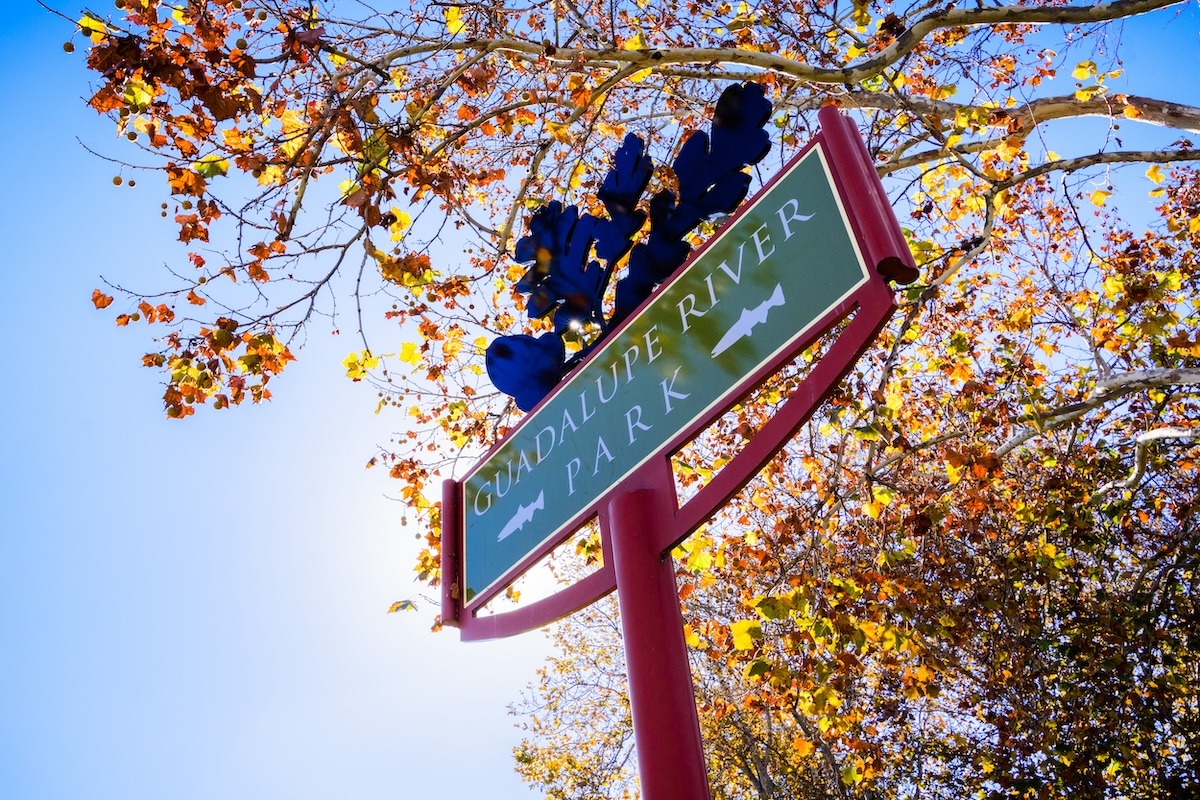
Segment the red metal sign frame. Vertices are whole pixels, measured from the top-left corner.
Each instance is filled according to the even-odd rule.
[[[798,391],[788,398],[778,412],[710,482],[653,530],[653,546],[660,554],[669,552],[728,502],[778,451],[816,411],[867,348],[896,309],[890,281],[910,282],[917,270],[857,128],[835,108],[827,107],[819,112],[820,132],[794,160],[798,160],[818,144],[824,149],[833,181],[865,261],[874,268],[868,281],[822,317],[800,341],[741,382],[742,392],[732,397],[726,407],[733,405],[779,368],[848,317],[852,317],[820,362],[813,367]],[[477,614],[504,586],[464,603],[458,593],[463,537],[461,522],[462,485],[449,479],[443,484],[442,591],[442,623],[460,628],[462,640],[479,640],[508,636],[535,629],[579,610],[616,589],[610,499],[638,488],[675,489],[669,462],[672,454],[712,423],[712,418],[700,420],[675,436],[661,452],[590,508],[599,518],[604,567],[545,599],[503,613]],[[525,563],[534,563],[561,542],[556,541],[529,556]]]

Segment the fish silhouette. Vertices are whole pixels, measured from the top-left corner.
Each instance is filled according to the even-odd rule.
[[[741,338],[750,336],[753,328],[766,321],[770,308],[783,306],[785,302],[781,284],[777,284],[771,297],[754,308],[745,308],[737,321],[722,337],[713,348],[711,356],[715,358],[728,349]]]
[[[524,506],[520,506],[516,512],[499,533],[497,541],[502,541],[514,533],[523,528],[525,524],[531,520],[535,512],[544,508],[544,489],[533,502]]]

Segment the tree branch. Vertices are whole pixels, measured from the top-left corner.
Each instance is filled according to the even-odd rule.
[[[844,68],[821,67],[770,53],[744,50],[739,48],[683,47],[631,50],[612,48],[548,48],[542,43],[518,39],[467,39],[460,41],[437,40],[390,51],[375,62],[382,67],[401,60],[445,51],[506,52],[560,63],[585,64],[615,68],[628,64],[643,69],[680,64],[728,64],[752,67],[812,83],[853,85],[871,79],[915,49],[926,36],[940,29],[997,25],[1038,24],[1073,25],[1104,22],[1131,17],[1169,6],[1181,4],[1182,0],[1119,0],[1115,2],[1062,7],[1031,7],[1015,5],[993,7],[957,8],[931,13],[919,18],[889,45],[873,57]]]
[[[1130,473],[1124,480],[1109,482],[1098,488],[1091,498],[1091,503],[1098,503],[1108,494],[1115,490],[1134,489],[1145,474],[1148,447],[1151,443],[1164,439],[1181,439],[1200,440],[1200,428],[1185,428],[1171,426],[1144,432],[1135,438],[1136,445],[1134,465]]]
[[[1177,368],[1140,371],[1120,374],[1097,381],[1095,388],[1086,399],[1050,411],[1033,417],[1026,417],[1021,420],[1033,423],[1007,441],[996,452],[997,456],[1002,457],[1037,435],[1059,428],[1076,420],[1089,411],[1134,392],[1155,388],[1189,386],[1200,386],[1200,369]]]

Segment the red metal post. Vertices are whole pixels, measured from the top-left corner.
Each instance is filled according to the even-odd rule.
[[[710,792],[673,565],[669,554],[664,555],[658,545],[660,530],[674,525],[675,495],[670,471],[656,464],[642,473],[652,475],[649,485],[632,479],[608,502],[606,520],[611,537],[611,553],[617,586],[634,730],[643,800],[711,800]]]
[[[459,522],[460,518],[461,487],[458,482],[447,478],[443,481],[442,496],[441,582],[441,620],[443,625],[454,627],[460,626],[460,614],[463,603],[460,594],[460,565],[462,530]]]

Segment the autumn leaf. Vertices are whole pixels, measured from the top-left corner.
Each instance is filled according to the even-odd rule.
[[[815,745],[804,737],[799,736],[793,739],[792,746],[798,758],[804,758],[812,754],[817,749]]]
[[[647,41],[640,30],[622,44],[623,49],[630,50],[642,50],[647,48]]]
[[[444,8],[444,13],[447,31],[452,35],[456,35],[462,32],[465,28],[465,22],[463,18],[462,10],[460,6],[451,5]]]
[[[100,44],[104,42],[108,35],[108,26],[101,20],[87,13],[76,22],[81,32],[88,36],[93,44]]]
[[[369,370],[376,368],[380,364],[380,359],[367,350],[356,353],[351,353],[343,360],[342,364],[346,369],[346,375],[354,381],[359,381],[366,377]]]
[[[760,622],[756,620],[743,620],[734,622],[730,626],[730,632],[733,638],[733,645],[736,650],[746,650],[753,647],[755,641],[761,639],[763,635]]]
[[[1097,65],[1092,60],[1087,60],[1079,63],[1072,72],[1072,76],[1078,80],[1082,81],[1097,75]]]
[[[91,298],[95,308],[98,309],[103,309],[112,304],[114,298],[104,293],[100,289],[95,289],[92,294]]]
[[[194,196],[202,196],[205,190],[206,183],[203,177],[196,171],[168,165],[166,169],[168,176],[168,182],[172,194],[180,194]]]
[[[228,159],[214,155],[206,157],[193,163],[192,167],[198,174],[207,179],[227,174],[230,165]]]

